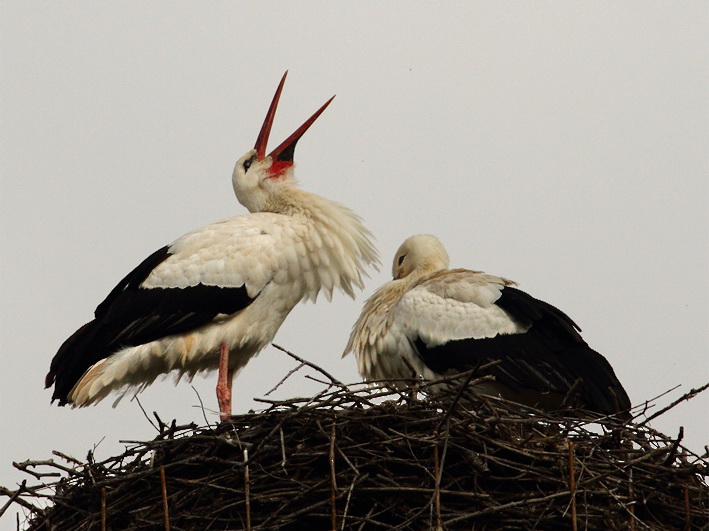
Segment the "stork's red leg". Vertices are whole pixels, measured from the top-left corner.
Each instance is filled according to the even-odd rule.
[[[223,343],[220,346],[220,358],[218,376],[218,381],[216,391],[220,412],[220,416],[221,420],[225,420],[229,418],[231,414],[231,395],[233,375],[233,370],[229,370],[229,349],[227,345]]]

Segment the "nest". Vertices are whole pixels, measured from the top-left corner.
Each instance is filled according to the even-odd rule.
[[[594,419],[580,412],[558,416],[472,393],[469,376],[433,393],[420,383],[404,394],[358,385],[346,386],[332,378],[316,397],[274,401],[264,411],[236,416],[215,426],[200,427],[159,424],[160,434],[152,441],[130,443],[123,454],[101,462],[82,462],[55,452],[67,465],[50,460],[15,464],[42,482],[38,485],[0,492],[10,498],[0,513],[13,503],[23,506],[29,530],[167,529],[173,530],[278,529],[286,530],[467,529],[607,530],[612,529],[707,529],[709,509],[708,462],[680,445],[681,434],[674,439],[650,429],[645,422],[621,422],[611,419]]]

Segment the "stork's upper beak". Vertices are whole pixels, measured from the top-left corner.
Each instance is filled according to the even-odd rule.
[[[298,141],[302,136],[336,96],[333,96],[322,106],[292,134],[269,154],[275,161],[280,161],[282,165],[292,165],[295,147]],[[273,121],[285,80],[288,72],[286,71],[281,80],[276,91],[263,124],[256,141],[255,147],[258,159],[261,160],[265,158],[265,152]]]

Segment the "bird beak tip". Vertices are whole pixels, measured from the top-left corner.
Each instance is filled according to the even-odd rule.
[[[309,118],[293,133],[269,154],[274,158],[283,161],[293,161],[294,150],[297,142],[310,127],[314,122],[331,103],[335,96],[333,96],[328,100]]]
[[[279,160],[283,162],[292,162],[296,143],[332,101],[336,95],[334,95],[323,105],[290,136],[270,153],[274,160]],[[255,144],[255,149],[259,160],[263,160],[266,156],[266,148],[278,104],[288,71],[287,69],[281,79],[268,110]]]

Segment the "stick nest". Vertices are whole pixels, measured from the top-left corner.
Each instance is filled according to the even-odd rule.
[[[571,530],[646,529],[708,529],[709,497],[707,460],[681,447],[681,433],[675,440],[655,431],[642,422],[595,419],[583,414],[557,416],[496,399],[480,397],[468,389],[470,377],[434,394],[418,384],[418,398],[361,385],[345,386],[333,379],[316,397],[271,402],[265,411],[232,417],[229,421],[206,427],[159,424],[159,434],[153,441],[130,443],[123,454],[101,462],[82,462],[55,452],[66,464],[49,461],[28,461],[16,465],[42,482],[38,485],[0,491],[9,498],[0,514],[13,503],[23,506],[29,530],[165,529],[178,530],[271,529],[415,530],[428,529],[504,529]]]

